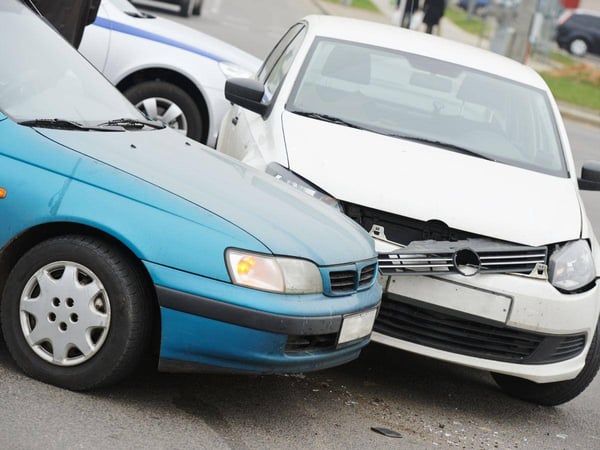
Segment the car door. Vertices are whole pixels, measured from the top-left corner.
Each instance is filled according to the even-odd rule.
[[[298,23],[290,28],[270,53],[258,73],[257,78],[266,87],[262,102],[271,106],[264,116],[234,105],[224,120],[217,149],[260,169],[265,169],[267,164],[274,161],[287,166],[287,157],[281,136],[281,130],[278,118],[270,114],[273,105],[276,100],[282,83],[301,45],[306,32],[306,26],[302,23]]]

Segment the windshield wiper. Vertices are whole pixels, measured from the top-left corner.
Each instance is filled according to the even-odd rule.
[[[297,114],[302,116],[324,121],[341,125],[357,129],[365,129],[364,127],[353,122],[342,119],[331,115],[314,112],[299,110],[290,110],[291,113]]]
[[[63,119],[53,118],[55,119],[37,119],[21,121],[18,124],[31,127],[50,128],[54,129],[75,130],[89,130],[93,128],[91,127],[85,126],[80,123],[74,121]]]
[[[133,128],[140,129],[146,126],[157,129],[161,129],[165,128],[165,125],[159,122],[146,121],[128,118],[120,118],[98,124],[97,127],[112,126],[119,126],[125,128]]]
[[[457,152],[463,154],[476,157],[490,161],[498,162],[496,160],[490,157],[466,148],[461,146],[436,140],[419,137],[415,136],[391,133],[380,133],[386,136],[398,138],[426,144],[446,149]]]

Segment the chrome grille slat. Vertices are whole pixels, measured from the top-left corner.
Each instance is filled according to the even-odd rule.
[[[501,259],[522,258],[545,258],[546,254],[544,253],[542,254],[535,254],[527,255],[529,254],[513,255],[499,255],[487,256],[483,256],[479,255],[481,260],[494,259]]]
[[[391,253],[379,255],[380,272],[384,275],[425,275],[434,273],[447,274],[459,272],[455,264],[455,256],[465,249],[476,253],[479,260],[479,265],[471,265],[471,267],[478,267],[481,273],[510,273],[531,274],[538,264],[545,264],[547,260],[547,247],[530,247],[507,243],[482,238],[480,239],[468,239],[460,241],[413,241],[407,246]]]

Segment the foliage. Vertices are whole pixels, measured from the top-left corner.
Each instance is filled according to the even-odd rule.
[[[379,11],[379,9],[370,1],[372,0],[352,0],[351,5],[351,6],[362,9],[373,11]],[[325,0],[334,3],[342,3],[342,1],[340,0]]]
[[[600,70],[592,64],[586,63],[579,63],[564,67],[563,69],[547,72],[541,74],[549,86],[555,97],[559,100],[600,111]]]

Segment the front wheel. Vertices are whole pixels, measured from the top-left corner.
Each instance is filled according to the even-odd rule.
[[[1,308],[1,324],[7,348],[17,364],[26,374],[41,381],[72,390],[85,390],[114,383],[129,374],[139,363],[150,341],[151,317],[150,295],[138,269],[119,248],[94,238],[74,235],[50,239],[35,246],[18,261],[9,275],[3,294]]]
[[[587,52],[588,50],[588,46],[587,42],[583,39],[579,38],[574,38],[569,44],[569,52],[574,55],[579,57],[583,57]]]
[[[572,400],[585,390],[594,378],[598,371],[600,366],[600,346],[598,342],[598,334],[600,330],[600,324],[597,329],[588,353],[586,357],[585,366],[575,379],[557,382],[540,384],[517,377],[495,373],[492,373],[493,378],[503,391],[512,396],[525,401],[546,406],[555,406]]]
[[[160,81],[145,81],[128,88],[124,93],[125,97],[150,119],[159,121],[173,129],[193,139],[201,142],[203,131],[203,123],[200,109],[191,96],[179,87],[168,82]]]

